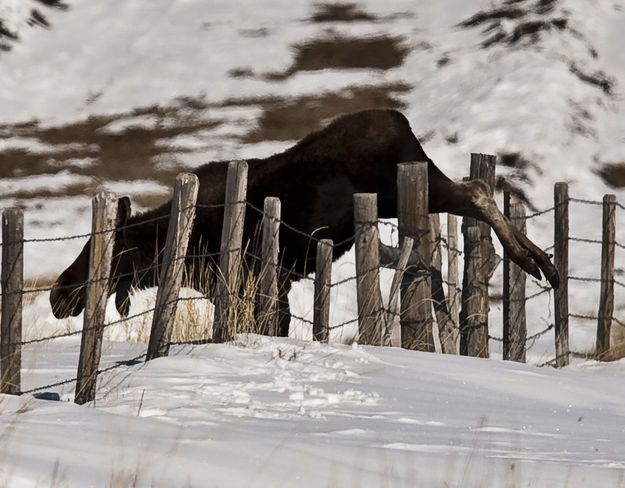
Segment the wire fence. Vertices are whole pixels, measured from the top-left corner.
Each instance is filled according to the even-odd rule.
[[[88,280],[62,285],[56,285],[23,289],[11,293],[24,295],[48,292],[54,289],[69,289],[84,288],[90,284],[109,280],[108,276],[99,280]],[[170,215],[154,216],[111,229],[107,229],[99,233],[122,233],[127,230],[158,223],[168,223]],[[12,244],[24,244],[54,242],[91,238],[94,233],[44,238],[32,238],[0,243],[0,247]],[[25,346],[80,335],[90,329],[74,330],[12,343],[13,346]],[[113,279],[135,278],[149,274],[158,275],[159,269],[158,255],[150,265],[124,273],[117,273]],[[94,326],[92,329],[104,330],[116,325],[147,316],[155,311],[154,307],[129,316]],[[188,261],[199,260],[210,261],[217,265],[222,252],[199,252],[195,250],[180,258]],[[280,226],[313,243],[318,243],[322,240],[313,233],[307,232],[279,219]],[[314,282],[310,274],[298,271],[293,267],[285,268],[278,266],[279,274],[293,279]],[[456,252],[459,257],[464,255],[464,250],[449,246],[447,239],[442,235],[431,241],[433,258],[439,247]],[[525,342],[528,351],[535,344],[537,340],[554,329],[555,324],[551,321],[545,328],[526,337]],[[74,377],[47,385],[41,386],[24,391],[23,393],[33,393],[76,382],[78,378]],[[102,373],[133,364],[147,356],[143,353],[137,356],[97,371]],[[539,290],[520,300],[526,303],[550,292],[550,288],[534,282]],[[572,282],[600,283],[607,280],[595,277],[569,276],[568,280]],[[330,283],[330,289],[358,281],[358,276],[353,275]],[[526,215],[523,219],[527,221],[549,214],[557,209],[552,207]],[[580,320],[599,320],[598,315],[569,312],[569,317]],[[329,330],[335,330],[359,322],[356,317],[328,326]],[[586,205],[601,206],[603,202],[569,197],[568,202]],[[601,240],[573,236],[569,236],[569,241],[591,244],[603,244]],[[196,210],[200,212],[213,209],[224,209],[225,204],[208,205],[204,204],[195,204]],[[334,244],[335,249],[353,244],[356,236],[352,235]],[[263,258],[247,250],[243,255],[252,263],[263,263]],[[390,227],[392,233],[400,234],[400,227],[393,222],[379,221],[379,225]],[[198,297],[178,297],[172,303],[206,300],[204,296]],[[313,325],[313,321],[306,317],[291,313],[291,318],[308,325]],[[264,216],[263,210],[244,200],[245,205],[259,216]],[[461,291],[457,284],[442,280],[450,292],[453,285],[455,293]],[[384,306],[378,311],[384,316],[396,313]],[[611,321],[625,328],[623,320],[613,316]],[[625,288],[625,283],[613,278],[612,283],[621,288]],[[488,339],[501,343],[504,338],[488,335]],[[255,307],[255,300],[247,297],[248,306]],[[556,363],[557,357],[542,364],[547,365]],[[625,244],[614,242],[616,247],[625,249]],[[617,201],[616,207],[625,211],[624,206]],[[280,306],[288,306],[283,299],[278,301]],[[457,331],[463,330],[460,324],[454,324]],[[3,290],[0,299],[5,297],[9,294]],[[210,339],[200,339],[190,343],[201,341],[210,342]],[[581,355],[585,353],[570,352],[574,355]],[[549,246],[544,252],[551,250],[554,246]],[[210,299],[218,298],[213,295]]]

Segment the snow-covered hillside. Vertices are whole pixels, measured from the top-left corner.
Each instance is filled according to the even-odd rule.
[[[499,154],[498,189],[509,188],[534,211],[552,207],[554,182],[569,181],[571,197],[597,200],[610,191],[625,205],[625,52],[622,48],[625,0],[461,0],[328,3],[287,1],[115,0],[0,0],[0,207],[22,206],[27,239],[86,234],[90,229],[90,199],[101,187],[131,196],[136,211],[165,201],[177,172],[214,160],[262,157],[284,149],[340,113],[372,107],[394,107],[405,113],[429,156],[450,176],[459,180],[468,173],[470,152]],[[95,409],[31,399],[0,397],[0,486],[453,486],[623,486],[623,403],[616,389],[624,364],[577,363],[565,371],[389,349],[312,344],[307,326],[294,321],[289,341],[246,336],[235,344],[174,349],[174,356],[144,365],[122,365],[102,377]],[[24,390],[76,376],[78,342],[71,338],[25,348]],[[26,275],[45,285],[74,259],[84,239],[26,244]],[[149,317],[108,329],[103,367],[143,353]],[[81,328],[82,318],[58,321],[51,314],[46,293],[28,300],[24,316],[25,339]],[[571,235],[584,239],[600,239],[601,207],[571,202]],[[573,240],[570,260],[572,276],[598,278],[600,245]],[[599,283],[570,282],[571,313],[596,315]],[[357,317],[354,282],[332,290],[331,324]],[[552,324],[552,293],[543,293],[528,305],[528,334],[534,334]],[[594,347],[595,323],[571,317],[571,349],[588,352]],[[553,213],[546,213],[528,221],[528,235],[544,249],[553,244]],[[310,283],[295,285],[289,297],[295,315],[311,317],[312,297]],[[532,340],[527,361],[540,364],[554,357],[553,332]],[[333,281],[353,275],[353,251],[333,267]],[[492,300],[489,333],[501,337],[501,304]],[[130,313],[152,307],[154,296],[150,291],[136,295]],[[332,342],[350,342],[356,333],[353,324],[333,331]],[[625,322],[625,289],[617,287],[615,315]],[[625,251],[616,248],[617,279],[625,282]],[[625,243],[625,211],[617,209],[617,241]],[[71,401],[73,383],[50,390]],[[195,301],[201,318],[211,315],[207,300]],[[490,294],[501,294],[501,270],[494,276]],[[491,357],[501,357],[501,343],[492,340]],[[385,241],[397,243],[387,226],[380,226]],[[392,272],[382,272],[385,298]],[[539,284],[529,280],[528,295],[540,291]],[[118,318],[111,303],[107,318]]]

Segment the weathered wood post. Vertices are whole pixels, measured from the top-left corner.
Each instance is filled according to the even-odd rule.
[[[3,211],[2,216],[2,270],[1,275],[2,295],[0,337],[0,393],[18,395],[21,391],[21,357],[22,323],[23,264],[23,232],[24,228],[22,210],[18,208],[10,208]]]
[[[614,307],[614,277],[615,237],[616,196],[613,194],[607,194],[603,198],[602,239],[601,264],[601,279],[600,298],[598,314],[598,322],[596,346],[596,352],[600,355],[604,355],[610,350],[610,338],[612,318]]]
[[[313,332],[313,340],[327,343],[329,339],[329,323],[330,301],[331,274],[333,255],[333,241],[329,239],[322,239],[317,243],[316,266],[314,289]]]
[[[101,192],[92,200],[92,207],[93,211],[88,280],[86,290],[86,300],[76,385],[75,403],[80,404],[93,401],[95,397],[98,369],[100,360],[105,318],[106,303],[108,295],[112,256],[115,239],[115,233],[118,203],[116,195],[109,192]]]
[[[460,298],[461,300],[460,288],[460,284],[458,276],[458,257],[460,253],[458,246],[458,231],[457,216],[448,213],[447,220],[448,229],[447,238],[448,247],[447,252],[448,265],[447,284],[447,294],[449,306],[449,314],[454,325],[455,329],[453,341],[455,341],[454,354],[458,354],[459,324]]]
[[[379,276],[379,240],[377,202],[377,194],[356,193],[353,197],[354,207],[355,248],[356,267],[359,343],[367,345],[382,345],[382,328],[383,324],[382,305]]]
[[[462,292],[463,298],[461,318],[461,354],[470,356],[483,357],[484,343],[482,336],[479,332],[484,328],[484,307],[482,303],[484,283],[481,279],[480,273],[481,255],[481,230],[476,226],[469,226],[465,234],[465,273]]]
[[[185,268],[185,257],[187,252],[188,242],[194,222],[195,214],[195,207],[199,186],[199,182],[196,175],[189,173],[183,173],[177,176],[172,201],[171,210],[159,279],[159,286],[157,294],[146,360],[168,355],[172,331],[174,324],[177,307],[177,301]]]
[[[569,208],[568,183],[560,182],[554,185],[554,265],[559,273],[560,285],[558,289],[554,290],[555,340],[556,366],[560,368],[569,364],[569,328],[568,285],[569,231]]]
[[[446,299],[443,283],[442,272],[442,252],[440,222],[439,214],[430,214],[430,232],[433,242],[431,266],[431,287],[434,309],[438,327],[438,331],[441,347],[441,352],[448,354],[456,354],[456,345],[457,329],[450,316],[448,307],[449,303]]]
[[[526,362],[526,341],[527,333],[525,303],[526,275],[524,271],[515,264],[508,261],[507,265],[504,269],[504,283],[509,284],[504,289],[504,320],[503,343],[503,359],[508,360]],[[510,218],[511,223],[517,227],[522,233],[526,233],[525,209],[522,203],[513,203],[509,205],[507,216]]]
[[[394,329],[399,323],[398,319],[400,314],[399,303],[399,297],[400,287],[411,253],[413,249],[414,241],[411,237],[406,237],[403,241],[397,266],[393,278],[390,291],[388,309],[385,318],[385,329],[383,335],[382,346],[393,346],[392,340]]]
[[[278,272],[279,234],[281,210],[281,204],[279,199],[274,197],[266,197],[264,201],[264,211],[262,225],[262,266],[259,287],[259,317],[261,330],[272,336],[276,336],[278,332]]]
[[[479,347],[467,349],[461,344],[461,349],[471,352],[477,352],[479,357],[489,357],[488,330],[488,313],[489,309],[488,290],[488,283],[497,263],[491,237],[491,230],[489,224],[467,217],[466,222],[467,229],[477,224],[481,232],[479,274],[480,279],[484,285],[479,288],[483,295],[479,302],[482,308],[479,314],[483,325],[472,330],[471,334],[477,333],[477,337],[470,339],[479,343]],[[492,155],[471,153],[470,180],[481,179],[489,185],[491,196],[494,192],[495,180],[495,169],[496,157]],[[461,334],[461,342],[463,337],[468,337]],[[467,237],[465,234],[465,247]]]
[[[399,236],[401,243],[407,237],[413,238],[415,242],[415,249],[420,257],[421,263],[417,266],[409,267],[404,274],[401,287],[401,328],[402,348],[413,349],[434,352],[432,305],[431,304],[431,280],[430,273],[431,251],[431,240],[429,227],[428,182],[427,162],[399,163],[397,175]]]
[[[248,164],[244,161],[234,161],[229,164],[227,173],[226,192],[220,251],[220,260],[218,281],[216,287],[215,308],[213,330],[213,338],[215,342],[223,342],[234,339],[236,332],[236,323],[232,323],[232,306],[234,302],[233,297],[238,295],[240,286],[241,270],[241,252],[246,203]]]

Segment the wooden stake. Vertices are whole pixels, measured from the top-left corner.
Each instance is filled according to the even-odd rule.
[[[367,345],[382,345],[382,301],[379,278],[379,233],[377,225],[377,194],[370,194],[358,193],[353,195],[354,209],[355,247],[357,286],[357,294],[359,338],[359,343]]]
[[[598,314],[598,322],[596,346],[596,353],[605,355],[610,350],[610,338],[612,319],[614,308],[614,277],[615,237],[616,196],[612,194],[603,196],[603,212],[601,264],[601,286],[599,307]]]
[[[259,317],[261,329],[271,336],[276,336],[278,332],[278,269],[279,235],[281,208],[280,199],[273,197],[266,197],[264,201],[264,212],[262,224],[262,266],[259,287]]]
[[[555,184],[554,193],[555,216],[554,220],[554,264],[560,276],[560,287],[554,291],[556,367],[562,367],[569,364],[569,333],[568,284],[569,210],[568,183],[559,182]]]
[[[3,211],[2,216],[2,268],[1,275],[2,295],[0,335],[0,393],[19,395],[21,391],[21,357],[22,323],[23,264],[23,213],[21,209],[15,208],[10,208]]]
[[[413,238],[415,242],[415,249],[427,267],[431,262],[431,239],[429,225],[428,192],[428,179],[427,162],[399,163],[397,176],[398,196],[398,214],[400,243],[407,237]],[[400,320],[402,344],[403,348],[434,352],[432,305],[431,304],[431,280],[429,267],[417,268],[413,267],[407,269],[403,277],[401,288],[401,316]]]
[[[483,307],[479,315],[483,321],[483,326],[477,329],[478,338],[476,338],[481,344],[478,349],[479,353],[479,357],[489,357],[488,330],[488,315],[489,309],[488,286],[489,281],[498,262],[495,257],[494,247],[492,243],[491,232],[490,226],[484,222],[478,221],[474,219],[468,219],[468,226],[477,225],[481,233],[480,251],[481,261],[479,265],[480,273],[480,279],[483,285],[480,289],[483,294],[480,300],[480,305]],[[470,175],[470,179],[480,179],[484,181],[489,185],[491,195],[494,193],[496,157],[492,155],[471,153]]]
[[[188,242],[194,222],[196,201],[199,188],[199,182],[196,175],[188,173],[182,173],[177,177],[173,195],[167,236],[163,254],[163,259],[159,279],[159,286],[156,300],[146,361],[159,357],[168,355],[171,337],[182,279],[185,267],[185,257],[187,252]]]
[[[463,339],[461,343],[461,354],[478,357],[483,357],[484,342],[480,331],[485,327],[483,314],[484,308],[482,301],[484,284],[481,280],[480,274],[481,252],[481,230],[476,226],[471,226],[466,230],[465,261],[465,276],[463,290],[463,320],[461,324],[461,334]]]
[[[526,279],[526,273],[514,263],[509,263],[509,296],[508,315],[507,320],[509,324],[508,331],[504,330],[504,349],[503,351],[504,359],[522,362],[526,362],[526,341],[527,333],[525,303]],[[509,210],[510,222],[517,227],[522,233],[526,233],[525,209],[522,203],[511,203]]]
[[[101,351],[105,319],[106,304],[108,296],[112,256],[115,239],[115,230],[118,204],[116,194],[101,191],[92,201],[93,212],[88,281],[86,291],[86,301],[76,386],[75,403],[82,404],[95,400],[96,384]]]
[[[315,282],[314,287],[313,337],[313,340],[327,343],[329,339],[329,323],[330,301],[331,275],[333,252],[333,241],[329,239],[322,239],[317,245]]]
[[[448,302],[445,297],[442,274],[442,253],[440,223],[440,219],[439,214],[430,214],[430,234],[433,240],[433,245],[431,269],[431,284],[433,304],[437,322],[441,351],[436,351],[448,354],[457,354],[457,329],[450,315],[448,307]]]
[[[461,295],[460,291],[460,284],[458,276],[458,257],[460,253],[458,246],[458,231],[457,216],[448,213],[447,220],[448,230],[447,239],[448,249],[447,254],[448,264],[447,287],[447,291],[449,314],[454,325],[455,330],[453,339],[455,343],[454,350],[454,354],[458,354],[459,344],[458,345],[459,333],[459,316]]]
[[[385,318],[385,328],[382,346],[394,346],[392,342],[394,337],[400,337],[401,332],[395,330],[399,325],[399,318],[400,314],[399,303],[399,296],[400,286],[414,245],[414,241],[411,237],[406,237],[403,242],[400,253],[397,265],[393,278],[390,291],[388,309]]]
[[[225,203],[220,252],[220,273],[216,289],[214,323],[213,328],[213,338],[215,342],[223,342],[231,340],[235,337],[237,324],[231,323],[232,297],[239,293],[240,284],[242,240],[246,203],[248,164],[244,161],[235,161],[228,164]]]

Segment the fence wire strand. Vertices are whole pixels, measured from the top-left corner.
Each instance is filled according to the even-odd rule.
[[[95,233],[87,233],[77,235],[46,238],[30,238],[15,242],[0,243],[0,246],[21,243],[60,242],[75,239],[91,238]],[[114,229],[104,229],[97,234],[112,233],[170,219],[169,214],[158,216],[124,225]],[[23,346],[82,334],[82,329],[10,344]],[[226,204],[194,204],[198,210],[223,208],[233,204],[243,204],[263,217],[265,212],[248,201],[240,201]],[[93,327],[90,329],[103,329],[141,317],[154,312],[154,307],[141,312]],[[321,239],[279,219],[280,226],[318,244]],[[439,245],[463,255],[465,250],[449,247],[447,240],[444,236],[438,236],[432,243],[432,254],[436,253]],[[130,272],[116,275],[114,279],[119,279],[158,271],[157,264]],[[551,322],[546,328],[525,338],[526,348],[531,348],[537,339],[555,327]],[[146,357],[146,352],[133,358],[99,370],[98,373],[103,373],[132,363]],[[24,391],[27,394],[75,382],[76,377]],[[306,274],[299,273],[294,269],[286,269],[279,265],[280,272],[301,280],[315,281]],[[220,252],[190,254],[176,259],[212,259],[220,256]],[[333,330],[359,322],[357,317],[335,324],[328,325],[328,330]],[[522,220],[530,220],[554,211],[555,206],[524,216]],[[172,302],[184,302],[209,299],[214,300],[220,297],[195,296],[197,297],[179,297]],[[569,197],[568,202],[572,202],[596,206],[602,206],[603,202]],[[53,290],[54,286],[20,290],[21,294],[39,293]],[[569,241],[597,244],[602,244],[601,240],[570,236]],[[548,287],[538,286],[542,289],[522,300],[526,302],[551,291]],[[350,276],[330,284],[330,288],[358,280],[357,276]],[[354,242],[356,236],[352,235],[334,244],[335,249]],[[597,320],[598,316],[570,313],[568,317],[586,320]],[[570,276],[569,280],[587,282],[603,282],[601,278],[589,278]],[[58,289],[84,286],[90,283],[109,279],[108,277],[104,279],[59,286]],[[399,232],[399,226],[393,222],[378,221],[376,225],[389,226],[392,232]],[[313,326],[313,321],[301,316],[291,313],[291,318]],[[383,306],[378,312],[384,317],[392,312]],[[262,258],[248,252],[247,256],[256,261],[263,262]],[[615,317],[610,318],[620,326],[625,327],[625,323]],[[468,327],[454,324],[455,328],[466,332]],[[489,340],[503,341],[503,338],[488,335]],[[615,280],[610,281],[621,287],[625,287],[625,283]],[[618,242],[613,242],[617,247],[625,249],[625,245]],[[555,363],[558,358],[547,361],[544,365]],[[279,298],[278,303],[283,306],[289,305]],[[254,305],[253,300],[246,298],[248,305]],[[625,209],[621,203],[615,202],[618,208]],[[454,284],[456,291],[460,292],[459,284]],[[548,246],[544,252],[551,250],[555,246]],[[220,324],[214,318],[213,327]],[[481,328],[485,324],[478,324],[473,328]],[[442,280],[448,287],[452,285],[446,281]]]

